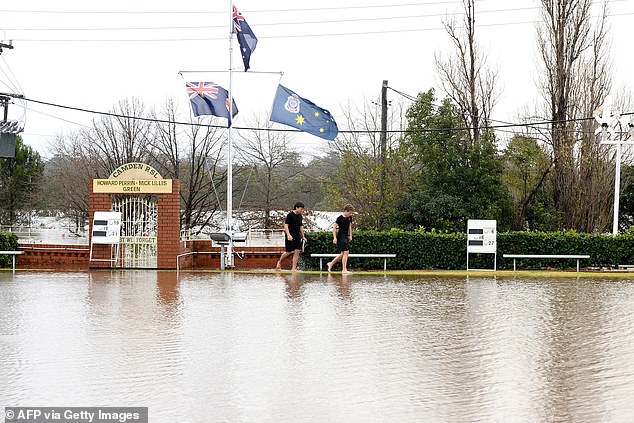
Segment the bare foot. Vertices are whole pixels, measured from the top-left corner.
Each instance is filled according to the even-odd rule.
[[[332,262],[327,262],[327,266],[328,272],[331,272],[332,270],[332,266],[333,266]]]
[[[275,270],[279,271],[283,269],[281,269],[281,264],[278,262],[276,265]]]
[[[344,270],[343,269],[342,274],[352,274],[353,272],[348,270]]]

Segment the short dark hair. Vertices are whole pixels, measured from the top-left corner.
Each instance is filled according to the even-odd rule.
[[[293,209],[296,210],[294,209],[301,208],[305,208],[304,204],[301,202],[296,202],[294,205]]]
[[[355,209],[353,205],[351,204],[347,204],[345,205],[343,210],[346,211],[354,212]]]

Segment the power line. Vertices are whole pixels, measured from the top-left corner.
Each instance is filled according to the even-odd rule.
[[[325,32],[308,34],[258,35],[258,39],[279,39],[302,38],[334,37],[345,36],[354,36],[409,33],[416,32],[445,31],[445,27],[440,27],[418,28],[406,29],[402,28],[391,30],[363,31],[349,32],[333,32],[329,33]],[[43,39],[25,38],[14,38],[13,41],[20,42],[111,42],[115,43],[120,42],[169,42],[226,41],[226,36],[220,37],[204,37],[172,38],[118,39],[55,39],[47,38]],[[488,27],[513,26],[517,25],[538,24],[542,21],[532,20],[531,21],[499,22],[478,25],[479,28]],[[626,12],[628,13],[613,14],[607,15],[608,17],[615,16],[633,16],[634,12]],[[189,29],[203,29],[206,27],[193,27]],[[275,24],[278,26],[283,24]]]
[[[516,124],[509,122],[489,118],[486,123],[492,122],[501,124],[497,126],[491,125],[481,126],[481,129],[494,129],[497,131],[505,133],[514,133],[516,132],[503,129],[505,127],[510,127],[523,126],[535,130],[539,130],[544,123],[551,124],[555,121],[542,120],[543,122]],[[409,100],[413,101],[417,101],[417,97],[407,94],[388,86],[387,88]],[[571,133],[580,133],[586,134],[590,133],[586,131],[573,129],[573,130],[565,129],[567,130],[559,130],[560,132]],[[594,118],[584,118],[580,119],[576,119],[564,121],[562,122],[580,121],[587,120],[591,120]],[[431,103],[431,107],[438,110],[442,107],[437,104]],[[627,115],[630,113],[625,113],[622,115]]]
[[[404,93],[389,86],[387,88],[393,91],[407,99],[412,101],[416,101],[417,100],[416,96],[414,96]]]
[[[292,12],[307,12],[336,10],[353,10],[375,8],[388,8],[401,7],[424,6],[431,6],[445,4],[460,4],[459,0],[440,0],[435,2],[389,4],[375,5],[346,6],[309,8],[283,9],[244,10],[244,13],[269,13]],[[126,15],[149,14],[193,14],[197,15],[204,14],[225,14],[227,11],[185,11],[181,10],[171,11],[109,11],[105,10],[97,11],[79,11],[75,10],[71,11],[49,10],[35,10],[13,9],[0,9],[0,12],[9,13],[27,13],[50,14],[121,14]]]
[[[258,39],[279,39],[341,36],[379,35],[380,34],[422,32],[444,30],[442,27],[436,27],[434,28],[398,29],[393,30],[373,31],[366,31],[339,33],[294,34],[276,35],[269,36],[263,35],[258,35]],[[226,41],[226,37],[205,37],[201,38],[173,38],[151,39],[16,39],[13,40],[17,42],[182,42],[205,41]],[[516,22],[508,25],[534,23],[536,22]],[[496,26],[500,24],[492,24]]]
[[[270,13],[293,12],[308,12],[338,10],[361,10],[381,8],[413,7],[420,6],[434,6],[450,4],[462,5],[461,1],[457,0],[435,0],[437,1],[409,3],[385,4],[376,4],[352,6],[343,6],[304,8],[278,9],[259,9],[244,10],[243,13]],[[147,10],[137,11],[115,11],[107,10],[93,11],[61,10],[37,10],[15,9],[0,9],[0,12],[7,13],[25,13],[48,14],[97,14],[101,15],[106,14],[129,15],[148,14],[166,14],[173,15],[177,14],[188,15],[193,14],[197,15],[204,14],[225,14],[226,11],[199,10],[193,11],[176,10],[166,11]],[[625,2],[630,0],[607,0],[596,3],[599,4]],[[529,8],[518,8],[506,10],[521,10]],[[476,13],[482,13],[485,11],[479,11]],[[531,8],[540,8],[538,6]]]
[[[32,108],[27,108],[27,110],[36,113],[55,119],[68,123],[87,128],[91,128],[90,126],[80,123],[73,121],[57,116]]]
[[[105,116],[159,123],[204,127],[226,129],[225,125],[215,125],[190,122],[173,121],[153,118],[140,117],[108,112],[96,111],[88,109],[64,105],[28,98],[24,98],[25,101],[60,108]],[[594,120],[594,117],[567,119],[558,121],[552,120],[545,120],[540,122],[524,123],[512,123],[487,126],[487,129],[495,129],[519,127],[533,127],[537,126],[559,124]],[[473,129],[468,127],[456,127],[452,128],[427,128],[415,129],[389,130],[386,132],[395,133],[423,133],[463,131]],[[303,131],[292,129],[262,128],[256,127],[238,127],[234,126],[233,129],[258,131],[303,133]],[[339,130],[340,133],[358,134],[369,133],[381,133],[380,129],[376,130]],[[629,113],[622,113],[622,115],[632,115],[634,112]]]
[[[326,20],[300,21],[272,22],[259,22],[257,26],[301,25],[344,23],[367,22],[389,20],[399,20],[439,17],[447,16],[446,13],[414,15],[411,14],[396,16],[385,16],[365,18],[340,19]],[[4,28],[5,31],[109,31],[148,30],[168,30],[225,28],[227,24],[219,24],[216,25],[178,26],[135,27],[112,27],[90,28],[71,28],[67,27],[61,28]],[[507,9],[503,9],[480,11],[477,13],[485,13],[517,11],[538,9],[535,7],[525,7],[527,8]]]

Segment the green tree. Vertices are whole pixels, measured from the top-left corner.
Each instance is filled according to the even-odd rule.
[[[510,208],[508,204],[508,195],[502,184],[502,162],[497,150],[492,131],[482,131],[477,143],[472,143],[465,129],[461,129],[462,119],[456,108],[449,99],[445,99],[439,107],[434,105],[435,97],[433,89],[421,94],[407,112],[408,132],[402,147],[408,152],[415,164],[415,170],[400,205],[396,220],[402,227],[409,228],[420,226],[442,230],[461,231],[465,229],[467,219],[497,219],[501,228],[508,226],[510,219]]]
[[[401,197],[409,166],[407,166],[407,154],[402,156],[403,151],[399,148],[401,137],[399,130],[404,127],[404,108],[401,102],[395,101],[390,104],[387,119],[388,125],[384,151],[380,135],[381,130],[380,109],[372,103],[366,102],[361,109],[350,107],[345,111],[349,132],[339,134],[337,142],[329,144],[337,163],[337,168],[329,177],[326,185],[327,197],[330,204],[330,210],[341,210],[346,203],[353,203],[358,213],[357,226],[364,229],[388,229],[392,224],[391,218],[396,204]],[[391,127],[397,131],[390,131]]]
[[[556,215],[552,202],[552,185],[548,176],[553,164],[544,148],[538,144],[535,139],[520,135],[515,135],[511,139],[504,153],[504,174],[503,178],[504,184],[508,189],[513,205],[513,216],[511,224],[511,230],[534,229],[545,229],[552,223],[552,219],[540,219],[546,217],[541,211],[549,209],[548,215],[552,216]]]
[[[0,217],[3,225],[13,225],[20,222],[22,218],[28,219],[36,204],[44,170],[44,164],[39,154],[30,147],[24,144],[21,136],[16,136],[15,158],[0,159]]]
[[[622,190],[619,201],[619,229],[623,230],[634,227],[634,167],[626,165],[627,166],[623,166],[621,176]]]

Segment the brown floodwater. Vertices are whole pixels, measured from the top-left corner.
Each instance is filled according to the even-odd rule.
[[[634,279],[607,280],[583,278],[535,279],[318,274],[182,273],[149,271],[107,271],[68,273],[0,271],[0,418],[5,406],[57,407],[120,406],[149,407],[149,422],[552,422],[631,422],[634,409]]]

